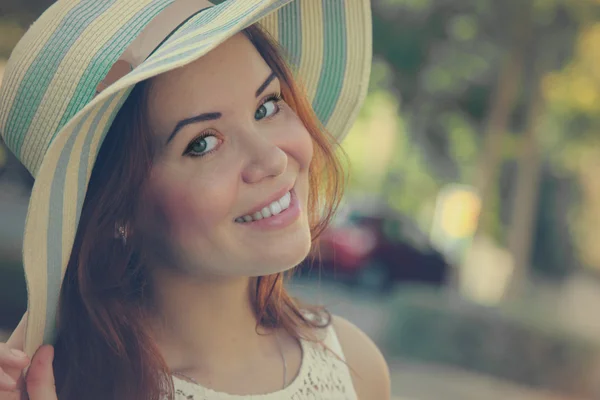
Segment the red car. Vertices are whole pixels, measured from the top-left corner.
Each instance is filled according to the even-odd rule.
[[[390,289],[397,283],[420,282],[439,286],[447,282],[451,267],[442,254],[433,248],[426,234],[422,232],[412,220],[384,206],[367,207],[363,205],[345,209],[336,219],[334,223],[324,231],[318,242],[301,268],[310,270],[320,265],[324,276],[382,290]]]

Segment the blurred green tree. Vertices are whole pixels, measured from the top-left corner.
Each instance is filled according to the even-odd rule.
[[[581,115],[556,115],[556,106],[547,99],[546,80],[550,73],[561,75],[573,60],[575,44],[587,29],[599,19],[600,3],[592,0],[521,1],[461,0],[419,1],[407,0],[374,0],[374,49],[377,56],[389,65],[391,89],[398,94],[405,132],[421,152],[420,168],[433,176],[438,188],[442,183],[452,181],[475,184],[483,196],[484,208],[479,231],[491,234],[503,244],[510,244],[519,264],[536,265],[535,270],[543,273],[545,264],[552,263],[551,255],[540,262],[540,251],[531,251],[543,237],[535,234],[539,221],[553,220],[550,214],[567,213],[573,202],[555,201],[563,208],[547,207],[548,199],[538,197],[539,179],[552,180],[561,168],[551,160],[546,128],[551,118],[566,118],[561,124],[571,124],[582,120]],[[398,169],[392,164],[389,173],[393,185],[386,185],[389,198],[398,198],[411,191],[410,178],[398,177]],[[573,241],[568,230],[553,239],[554,247],[547,234],[544,238],[546,251],[551,254],[561,247],[555,244]],[[499,179],[504,164],[513,163],[518,157],[520,166],[509,181]],[[547,265],[548,271],[565,271],[565,256],[554,258],[563,265]],[[534,236],[536,240],[524,250],[521,245],[522,239]],[[560,135],[563,140],[573,143],[581,141],[572,136]],[[574,267],[580,263],[572,256],[566,264]],[[509,243],[509,232],[521,232]],[[548,60],[541,67],[535,65],[538,59]],[[560,96],[563,102],[577,101]],[[541,154],[532,162],[531,154]],[[524,224],[523,215],[531,220]]]

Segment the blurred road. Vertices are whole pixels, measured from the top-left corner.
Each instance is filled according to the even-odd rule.
[[[450,367],[417,363],[404,360],[391,359],[381,348],[390,366],[393,393],[395,400],[577,400],[573,397],[566,397],[531,389],[509,382],[483,375]],[[357,325],[380,346],[392,311],[387,297],[374,295],[359,289],[352,289],[332,282],[300,279],[289,284],[290,292],[304,301],[327,306],[331,312],[347,319]]]
[[[351,289],[345,286],[327,281],[307,280],[301,279],[288,283],[288,289],[293,295],[310,304],[325,305],[331,313],[344,317],[354,323],[376,342],[381,341],[389,315],[389,311],[386,298],[372,294],[359,288]]]

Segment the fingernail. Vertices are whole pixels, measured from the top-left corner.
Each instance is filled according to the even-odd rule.
[[[0,373],[0,382],[1,382],[6,385],[14,385],[16,384],[15,380],[5,373]]]
[[[25,358],[28,356],[25,353],[17,349],[10,349],[11,354],[18,358]]]

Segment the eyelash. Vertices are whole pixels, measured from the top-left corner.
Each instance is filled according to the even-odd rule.
[[[203,139],[210,136],[217,136],[215,132],[209,130],[203,133],[194,139],[188,146],[185,151],[183,155],[188,155],[191,157],[203,157],[215,151],[219,147],[215,147],[213,150],[200,154],[191,154],[191,147],[195,142]],[[266,118],[267,119],[273,118],[275,116],[281,111],[280,103],[284,100],[281,93],[274,93],[269,95],[263,99],[258,107],[262,106],[270,101],[274,102],[277,109],[275,113],[271,116]]]
[[[194,143],[201,140],[211,136],[217,137],[218,140],[221,141],[221,139],[219,139],[217,134],[213,131],[212,130],[208,130],[203,133],[194,139],[188,146],[185,151],[183,155],[188,155],[191,157],[203,157],[211,153],[216,150],[217,150],[218,146],[211,150],[207,152],[205,152],[201,154],[192,154],[192,150],[191,149]]]
[[[280,110],[280,103],[283,101],[283,97],[281,93],[274,93],[269,95],[260,103],[259,107],[263,106],[265,104],[270,101],[273,101],[277,107],[277,111],[273,116],[277,114]]]

